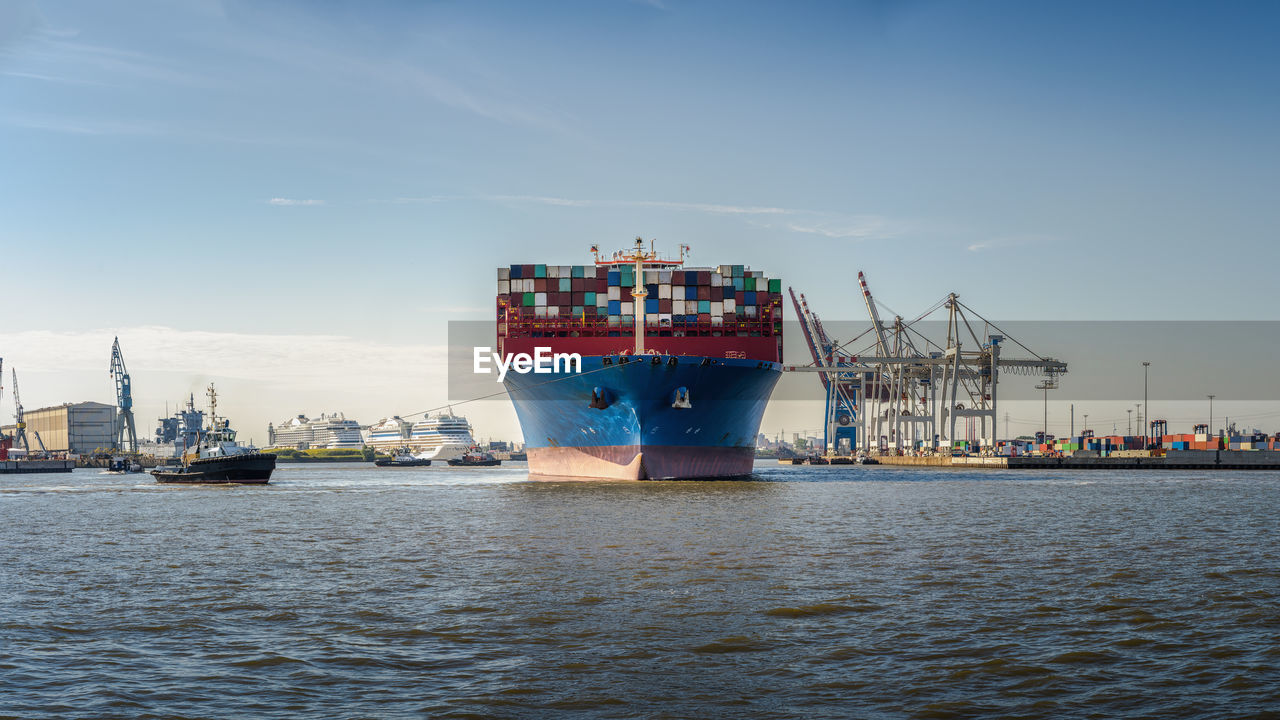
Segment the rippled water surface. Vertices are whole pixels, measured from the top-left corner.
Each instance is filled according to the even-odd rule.
[[[810,468],[759,463],[756,481],[699,483],[528,483],[522,466],[483,469],[281,466],[269,487],[157,487],[148,476],[113,476],[86,469],[67,475],[0,476],[0,717],[574,717],[1275,717],[1280,704],[1280,550],[1276,527],[1280,476],[1274,473],[960,472],[848,467]]]

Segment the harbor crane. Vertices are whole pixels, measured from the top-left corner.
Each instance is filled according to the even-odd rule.
[[[828,395],[828,452],[836,452],[837,432],[831,422],[832,397],[846,399],[855,412],[858,449],[931,448],[957,440],[957,422],[964,418],[966,439],[981,440],[984,445],[995,444],[998,390],[1000,372],[1029,375],[1043,374],[1053,384],[1067,369],[1067,363],[1037,354],[1013,338],[1009,338],[984,317],[961,303],[957,294],[951,293],[910,322],[897,315],[891,324],[882,321],[862,272],[858,278],[872,325],[870,329],[842,345],[824,336],[802,296],[796,308],[815,360],[811,366],[785,366],[784,371],[820,373],[820,377],[835,375],[836,383],[823,382]],[[934,343],[914,326],[943,308],[947,313],[945,343]],[[871,332],[875,338],[865,355],[850,354],[845,348]],[[1031,355],[1028,359],[1001,356],[1006,339]],[[980,320],[997,333],[975,331],[970,316]],[[839,385],[839,392],[832,392],[832,385]]]
[[[16,368],[11,369],[13,384],[12,389],[15,406],[15,418],[14,447],[20,447],[26,450],[30,450],[26,434],[26,423],[24,417],[23,408],[20,399],[18,381],[16,373]]]
[[[117,336],[113,344],[109,374],[115,379],[117,408],[117,427],[116,446],[122,451],[134,453],[139,451],[132,405],[130,376],[126,369]]]

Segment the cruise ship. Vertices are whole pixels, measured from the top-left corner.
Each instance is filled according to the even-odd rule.
[[[396,416],[380,420],[365,431],[365,444],[374,449],[389,452],[408,447],[411,428],[413,424]]]
[[[304,449],[360,449],[364,444],[359,423],[338,413],[330,415],[323,414],[317,419],[310,419],[303,415],[298,415],[283,422],[278,426],[268,424],[268,446]]]
[[[456,416],[450,413],[429,417],[411,426],[408,444],[420,458],[445,461],[460,457],[476,444],[471,432],[471,428],[465,417]]]

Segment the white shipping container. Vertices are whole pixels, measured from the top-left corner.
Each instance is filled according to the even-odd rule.
[[[682,300],[686,299],[685,285],[671,285],[671,296],[673,300]]]
[[[659,272],[659,282],[665,284],[670,284],[672,279],[672,272],[668,270],[664,270]]]
[[[658,299],[671,299],[672,295],[672,289],[670,285],[666,284],[660,284],[658,287]]]
[[[549,265],[546,268],[546,274],[548,278],[559,278],[560,276],[559,266]]]
[[[718,267],[718,272],[723,276],[728,277],[732,276],[732,265],[722,265]]]
[[[606,293],[596,293],[596,307],[600,308],[607,307],[609,299]]]
[[[607,294],[607,300],[613,301],[616,300],[621,300],[621,288],[614,286],[609,286]]]
[[[672,313],[661,313],[657,316],[660,324],[670,325],[672,321]]]
[[[723,301],[723,310],[725,314],[732,313],[736,311],[736,299],[728,298]]]
[[[748,276],[758,279],[763,277],[763,271],[750,271]]]
[[[551,306],[547,308],[547,313],[548,317],[558,317],[560,308],[557,306]]]
[[[711,318],[711,326],[723,326],[724,322],[722,316],[713,315]]]
[[[538,292],[540,293],[535,293],[535,306],[547,306],[547,293],[543,292]]]
[[[724,305],[722,301],[713,301],[710,305],[710,311],[713,316],[718,316],[723,314],[724,310]]]
[[[632,315],[633,311],[634,303],[630,301],[623,301],[620,306],[620,310],[622,315]]]
[[[510,280],[510,267],[501,267],[497,269],[498,280]]]
[[[613,326],[621,326],[621,318],[615,315],[611,315],[607,317],[607,325],[612,327]]]
[[[721,287],[723,284],[723,277],[718,273],[712,273],[710,281],[710,287]]]
[[[745,307],[745,316],[748,318],[755,318],[756,316],[757,306],[750,305]]]
[[[645,269],[644,280],[645,284],[655,284],[661,282],[660,277],[661,271],[654,269]]]
[[[535,317],[540,317],[544,318],[548,316],[548,308],[544,306],[536,306],[534,310]]]
[[[510,287],[510,280],[499,280],[498,283],[497,294],[508,294],[511,292]]]

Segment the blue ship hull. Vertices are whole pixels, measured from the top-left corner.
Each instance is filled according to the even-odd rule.
[[[508,373],[504,381],[522,427],[531,475],[547,477],[635,480],[648,479],[684,479],[741,476],[752,472],[757,433],[769,397],[782,372],[780,364],[766,361],[682,356],[584,356],[580,373],[528,374]]]

